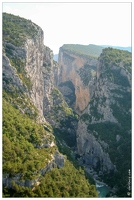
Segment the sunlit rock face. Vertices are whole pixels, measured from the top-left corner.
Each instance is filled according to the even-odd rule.
[[[65,98],[68,102],[71,107],[73,107],[76,112],[79,113],[84,110],[90,101],[92,94],[92,82],[96,76],[96,67],[98,62],[97,59],[90,58],[86,56],[81,56],[77,54],[67,51],[69,50],[64,50],[61,46],[59,53],[59,59],[58,61],[60,69],[59,76],[59,81],[58,85],[60,90],[63,94]],[[71,95],[71,100],[73,101],[70,101],[70,93]]]
[[[131,128],[131,59],[131,55],[127,52],[119,51],[121,50],[104,49],[98,59],[76,53],[61,47],[59,53],[59,82],[58,86],[66,101],[80,116],[76,133],[77,153],[77,158],[80,164],[84,166],[89,173],[93,170],[97,171],[97,174],[102,176],[109,173],[118,171],[119,169],[118,157],[122,157],[120,148],[121,140],[124,144],[125,138],[129,137],[128,142],[129,144],[131,140],[130,132]],[[127,61],[124,63],[125,58]]]
[[[48,120],[46,123],[46,117],[51,108],[53,102],[52,97],[50,98],[54,85],[57,80],[57,69],[58,64],[53,61],[53,54],[52,50],[44,45],[44,34],[41,28],[31,22],[31,26],[35,27],[36,35],[32,32],[34,36],[26,36],[23,38],[23,42],[20,46],[16,44],[12,44],[13,41],[3,40],[3,58],[2,62],[3,82],[3,88],[4,92],[11,95],[9,99],[10,103],[21,111],[21,113],[31,115],[32,110],[33,108],[33,112],[37,111],[37,114],[32,123],[43,124],[46,130],[45,134],[42,139],[42,144],[34,143],[34,147],[40,149],[47,148],[48,150],[54,146],[55,150],[51,152],[50,157],[41,169],[38,169],[38,175],[34,178],[32,180],[26,177],[22,181],[22,176],[21,172],[12,174],[7,173],[3,173],[3,185],[8,188],[12,188],[12,181],[21,186],[29,187],[33,187],[37,183],[41,176],[44,176],[47,172],[51,170],[55,167],[60,168],[64,166],[65,158],[58,150],[55,142],[55,138],[52,133]],[[29,135],[31,134],[31,130],[29,130]],[[33,105],[31,106],[29,110],[29,105]],[[34,171],[33,174],[37,174]],[[18,101],[21,99],[21,102]]]
[[[104,50],[98,60],[97,69],[96,71],[97,75],[96,79],[94,81],[94,89],[90,101],[88,105],[83,112],[81,116],[78,125],[77,134],[77,147],[79,158],[79,162],[83,165],[88,169],[89,167],[98,170],[98,174],[108,173],[111,171],[118,171],[120,167],[117,157],[121,157],[124,153],[122,149],[123,154],[121,154],[120,148],[121,142],[127,141],[130,145],[131,137],[130,133],[131,127],[131,75],[130,71],[131,65],[126,66],[120,59],[120,63],[114,63],[111,58],[109,63],[105,63],[107,52],[112,54],[113,50],[109,49]],[[129,157],[130,155],[130,148],[128,152]],[[128,159],[130,164],[130,157]]]
[[[30,79],[32,83],[32,88],[29,93],[32,101],[39,111],[40,115],[41,120],[42,119],[44,118],[43,113],[43,104],[44,90],[44,86],[42,70],[44,54],[44,43],[43,45],[44,39],[44,34],[41,28],[39,28],[38,31],[37,36],[36,34],[35,38],[29,39],[27,39],[25,44],[26,58],[26,64],[25,69],[27,73],[27,76],[31,78]]]

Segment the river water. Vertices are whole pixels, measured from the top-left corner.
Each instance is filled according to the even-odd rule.
[[[107,185],[96,184],[96,188],[99,194],[98,195],[99,198],[106,197],[107,194],[109,193],[110,189]]]

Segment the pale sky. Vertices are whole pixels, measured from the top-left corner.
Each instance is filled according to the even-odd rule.
[[[23,17],[31,20],[42,28],[44,32],[44,44],[49,47],[53,50],[54,54],[58,53],[60,47],[64,44],[82,44],[86,45],[91,44],[101,45],[124,46],[131,46],[131,3],[125,2],[127,3],[111,3],[107,2],[103,3],[90,3],[92,2],[85,3],[79,2],[75,3],[67,3],[63,2],[57,3],[37,3],[33,2],[29,3],[21,3],[17,2],[13,3],[9,3],[3,2],[2,7],[2,11]]]

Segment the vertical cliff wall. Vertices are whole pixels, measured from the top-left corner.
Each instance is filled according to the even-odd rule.
[[[44,52],[43,65],[42,69],[44,85],[44,90],[43,107],[43,111],[44,115],[48,116],[51,111],[52,107],[53,107],[53,103],[52,92],[56,84],[58,75],[58,63],[53,60],[53,53],[51,49],[45,46],[44,47]]]
[[[108,48],[103,50],[103,52],[99,58],[99,62],[97,68],[97,76],[94,93],[87,107],[81,116],[78,126],[77,135],[78,154],[82,155],[81,156],[80,161],[88,168],[87,166],[92,166],[109,185],[113,187],[114,177],[116,178],[116,182],[114,185],[116,187],[118,195],[122,195],[122,188],[124,188],[124,196],[128,189],[124,186],[127,184],[127,180],[122,177],[127,176],[128,169],[131,169],[131,53],[119,50],[113,49]],[[124,163],[125,160],[126,165],[122,165],[119,163]],[[106,179],[106,174],[110,172],[110,173]],[[83,131],[83,126],[87,128]],[[121,171],[125,175],[121,176]],[[96,152],[100,147],[99,153]],[[94,158],[96,162],[96,166],[95,167]],[[124,184],[121,186],[122,182]]]
[[[129,169],[131,172],[131,54],[126,51],[122,51],[109,48],[104,50],[98,59],[90,56],[86,55],[61,47],[59,54],[59,64],[53,60],[53,52],[47,47],[43,45],[43,33],[40,27],[29,21],[17,18],[11,20],[5,15],[7,19],[5,25],[9,22],[11,29],[14,23],[23,26],[18,28],[15,38],[16,28],[10,31],[6,26],[4,31],[3,48],[3,98],[29,117],[39,122],[48,121],[54,127],[53,131],[62,150],[71,152],[70,155],[76,158],[80,165],[84,166],[86,171],[96,179],[101,179],[113,187],[114,184],[119,194],[127,194],[127,190],[124,186],[128,183],[126,179]],[[45,125],[48,132],[42,136],[43,131],[39,131],[44,143],[40,145],[33,146],[33,148],[47,148],[56,146],[51,136],[51,144],[46,144],[49,140],[51,130]],[[33,135],[27,137],[32,137],[32,141],[38,139],[38,133],[37,138]],[[64,164],[64,157],[61,156],[62,167]],[[8,185],[8,180],[8,175],[4,182]],[[56,164],[56,157],[52,165]],[[30,128],[30,134],[34,130]],[[53,154],[56,152],[54,148]]]
[[[17,41],[14,45],[13,41],[4,40],[3,43],[4,48],[3,49],[3,89],[6,89],[9,93],[9,91],[13,93],[14,89],[19,93],[25,94],[31,101],[35,107],[38,112],[38,120],[43,122],[45,120],[44,116],[51,110],[52,100],[51,96],[52,90],[57,81],[58,65],[57,63],[53,61],[53,53],[48,47],[44,46],[44,37],[42,29],[33,23],[31,21],[29,25],[34,29],[30,36],[23,37],[23,41],[21,45],[17,46],[18,45]],[[27,110],[25,109],[24,113]]]
[[[39,29],[38,27],[38,31],[34,37],[34,38],[29,39],[29,38],[26,40],[24,50],[25,48],[26,56],[26,62],[25,69],[27,74],[26,76],[30,78],[32,84],[32,88],[31,89],[29,92],[30,98],[36,107],[39,111],[40,118],[44,119],[43,114],[43,104],[44,90],[44,86],[42,70],[43,65],[44,53],[44,39],[43,32],[40,27]]]
[[[100,56],[97,60],[79,54],[79,55],[62,47],[59,54],[60,75],[59,78],[59,88],[63,94],[68,103],[70,103],[69,98],[74,100],[73,105],[74,110],[78,113],[80,118],[78,124],[76,135],[77,153],[76,157],[80,164],[84,166],[86,171],[96,179],[101,178],[111,186],[113,187],[114,178],[117,176],[115,186],[120,196],[122,190],[120,186],[121,182],[127,185],[127,181],[121,176],[121,172],[126,175],[130,167],[131,169],[131,53],[128,52],[110,48],[104,49]],[[120,165],[120,160],[123,164],[126,158],[126,165]],[[123,187],[127,194],[127,188]],[[76,98],[72,98],[73,94]]]
[[[3,88],[11,92],[12,93],[17,89],[14,89],[20,87],[20,82],[23,87],[22,92],[22,93],[26,95],[31,101],[38,111],[38,120],[40,121],[44,121],[43,110],[44,87],[44,84],[42,71],[44,55],[44,38],[42,29],[33,23],[31,22],[27,22],[29,27],[34,30],[29,35],[30,29],[26,38],[24,30],[20,33],[20,40],[18,40],[22,42],[14,41],[18,37],[16,36],[14,40],[12,39],[5,38],[8,33],[7,34],[8,29],[6,29],[3,42],[3,52],[4,60],[3,71],[5,82],[4,80]],[[11,71],[10,76],[8,72],[8,71]],[[13,33],[14,30],[12,30],[12,34]],[[22,37],[23,33],[25,35]],[[17,91],[20,93],[19,89]],[[8,38],[12,37],[12,35]],[[10,79],[10,83],[9,85],[9,81]],[[25,102],[25,97],[24,99],[23,99]],[[18,81],[17,79],[18,76]],[[7,82],[5,81],[8,80]]]
[[[52,134],[52,128],[45,119],[46,111],[44,114],[44,106],[49,104],[44,104],[44,98],[51,93],[54,86],[55,77],[54,72],[49,74],[50,71],[44,72],[42,67],[46,67],[46,62],[53,72],[53,55],[51,50],[44,45],[44,38],[42,29],[30,21],[10,14],[3,14],[3,28],[4,26],[3,35],[3,64],[2,68],[3,72],[3,164],[3,187],[11,188],[16,192],[12,182],[17,185],[18,189],[21,186],[29,187],[29,191],[33,188],[42,176],[53,168],[55,167],[60,168],[64,166],[65,158],[62,154],[59,153],[58,148],[55,143],[55,138]],[[45,75],[51,77],[51,79],[45,79]],[[9,155],[13,153],[13,156]]]
[[[59,53],[59,58],[58,62],[60,67],[59,81],[58,86],[60,90],[63,94],[69,105],[73,107],[76,112],[79,113],[84,110],[90,101],[92,94],[92,85],[90,89],[90,87],[91,83],[96,76],[96,72],[97,60],[86,56],[81,56],[72,52],[70,52],[62,47],[61,46]],[[70,102],[70,98],[71,94],[72,96],[73,101]]]

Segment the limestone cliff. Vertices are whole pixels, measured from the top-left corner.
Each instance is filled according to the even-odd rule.
[[[77,142],[78,152],[80,155],[80,159],[83,164],[87,168],[91,167],[98,171],[97,175],[107,182],[112,187],[111,180],[113,181],[114,177],[119,176],[116,180],[115,186],[118,192],[118,195],[121,195],[121,189],[120,185],[122,181],[124,185],[128,182],[121,176],[121,170],[125,175],[131,166],[131,55],[129,52],[125,52],[108,48],[109,49],[104,49],[101,55],[98,60],[99,62],[97,66],[97,77],[95,81],[95,88],[94,93],[86,109],[84,110],[78,125],[77,136]],[[126,165],[121,165],[120,162],[124,163],[124,159],[126,159]],[[113,175],[109,175],[111,179],[106,177],[107,172]],[[126,189],[123,185],[124,191],[127,191],[127,187]],[[85,131],[83,131],[83,126],[85,127]],[[95,158],[96,163],[93,162]],[[99,151],[97,154],[97,150]]]
[[[17,121],[13,123],[14,129],[18,131],[19,135],[24,135],[24,137],[32,137],[32,139],[27,139],[25,142],[32,145],[33,151],[37,151],[42,149],[49,151],[49,160],[46,156],[47,163],[42,162],[43,165],[37,169],[33,172],[33,176],[39,173],[34,180],[26,178],[25,177],[23,181],[21,180],[22,174],[16,170],[16,173],[13,172],[12,175],[8,172],[3,174],[3,182],[4,186],[10,188],[12,180],[13,180],[18,184],[22,186],[31,186],[38,181],[38,179],[48,171],[55,167],[62,168],[64,164],[65,159],[63,155],[59,153],[58,149],[55,143],[55,138],[52,134],[52,130],[48,122],[45,118],[50,110],[48,105],[51,105],[52,97],[50,101],[50,96],[54,87],[54,83],[56,80],[55,75],[57,71],[54,72],[54,66],[56,68],[56,63],[57,62],[53,63],[53,53],[48,47],[44,46],[44,34],[41,28],[36,25],[30,21],[11,15],[11,21],[9,18],[10,15],[6,14],[4,16],[4,33],[5,31],[3,42],[3,101],[10,103],[13,107],[12,113],[9,109],[9,115],[13,114],[15,107],[21,112],[17,116],[22,115],[22,119],[25,118],[25,114],[28,116],[27,125],[22,124],[18,121],[19,125],[19,129],[17,126]],[[15,36],[12,33],[17,34],[13,29],[9,34],[5,24],[8,23],[11,30],[13,25],[17,22],[16,26],[21,26],[21,33],[13,39],[11,38]],[[36,124],[43,124],[43,129],[41,128],[38,135],[35,131],[37,127],[30,130],[28,123]],[[30,27],[29,31],[25,30],[26,23],[28,27]],[[28,136],[25,136],[27,128],[29,133]],[[3,109],[7,109],[5,102]],[[11,134],[16,132],[11,130],[10,129]],[[4,117],[6,116],[5,111],[4,112]],[[37,152],[37,160],[39,157]],[[24,161],[23,160],[24,164],[28,161]],[[18,141],[21,141],[20,137]],[[22,149],[24,148],[22,143]],[[6,121],[5,117],[3,120]],[[53,147],[55,149],[52,151]],[[28,121],[33,120],[35,121]],[[38,126],[42,127],[41,125]]]
[[[110,171],[115,169],[115,167],[112,163],[110,159],[109,155],[106,151],[109,147],[109,145],[103,141],[103,144],[101,140],[98,141],[92,133],[92,132],[87,131],[87,126],[84,122],[80,121],[79,121],[78,125],[77,134],[77,151],[79,159],[78,159],[82,166],[83,165],[84,165],[89,174],[93,169],[98,170],[99,168],[98,175],[103,173],[104,172],[110,172]]]
[[[53,60],[53,53],[51,49],[45,46],[44,47],[44,52],[43,65],[42,69],[44,85],[44,90],[43,107],[43,115],[47,117],[50,113],[53,106],[53,103],[52,92],[56,84],[58,75],[58,63]],[[48,119],[49,121],[49,116]]]
[[[63,94],[66,100],[69,104],[69,105],[73,107],[77,113],[79,113],[85,109],[90,101],[92,94],[92,82],[95,77],[96,77],[96,73],[97,59],[88,57],[89,56],[78,56],[80,55],[73,52],[70,52],[62,47],[61,46],[59,53],[59,58],[58,62],[60,67],[60,71],[59,78],[58,86],[60,90]],[[70,96],[73,96],[71,97],[72,101],[70,101]],[[90,87],[91,84],[91,89]]]
[[[115,186],[120,195],[120,185],[122,181],[125,185],[127,181],[121,176],[121,171],[127,175],[127,171],[131,168],[131,53],[128,52],[110,48],[104,49],[98,60],[73,52],[63,48],[64,46],[60,48],[59,59],[60,70],[59,77],[59,83],[58,87],[63,94],[68,103],[70,103],[69,98],[73,103],[73,107],[80,117],[76,134],[76,141],[77,145],[76,156],[80,164],[84,166],[86,171],[96,179],[101,178],[111,186],[114,186],[110,183],[114,182],[114,179],[117,175]],[[124,162],[126,158],[126,165],[120,165],[120,161]],[[124,187],[124,192],[128,189]],[[111,178],[112,182],[109,182]]]
[[[70,51],[63,48],[64,46],[60,48],[59,57],[59,64],[60,68],[59,79],[59,83],[58,87],[64,96],[69,105],[71,99],[75,100],[71,102],[73,102],[75,111],[84,117],[84,113],[91,112],[92,123],[94,123],[94,117],[91,111],[90,106],[90,102],[95,101],[98,97],[95,96],[97,92],[96,88],[98,83],[98,79],[100,68],[99,69],[100,64],[97,59],[93,58],[93,57],[81,55]],[[110,159],[109,155],[105,151],[101,144],[94,136],[91,132],[87,131],[87,125],[83,122],[79,120],[78,127],[76,136],[77,138],[77,152],[79,156],[79,162],[86,166],[90,166],[90,168],[94,169],[100,166],[100,173],[103,173],[103,171],[109,171],[115,168]],[[99,103],[96,105],[96,109],[106,110],[105,115],[106,120],[113,120],[110,114],[110,110],[108,106],[105,108],[101,107]],[[102,87],[102,91],[106,92],[105,88],[105,84],[103,82]],[[100,99],[103,94],[98,94]],[[97,111],[96,115],[99,116],[99,111]],[[101,93],[100,88],[97,93]],[[108,146],[108,144],[105,145]]]
[[[68,105],[65,101],[62,95],[56,86],[58,85],[58,76],[59,70],[57,62],[53,61],[53,51],[48,47],[44,46],[43,35],[42,29],[30,21],[13,15],[4,14],[3,49],[3,116],[3,131],[3,145],[4,143],[3,160],[4,165],[3,168],[3,186],[10,190],[14,189],[13,180],[18,186],[15,187],[25,186],[21,188],[23,189],[26,187],[32,188],[37,185],[45,174],[46,173],[54,168],[62,168],[67,160],[59,151],[56,142],[63,142],[63,146],[69,149],[68,145],[72,147],[76,146],[76,138],[77,116],[73,110]],[[6,27],[8,23],[9,28]],[[9,156],[11,152],[13,155]],[[56,136],[56,140],[54,135],[54,133]]]
[[[43,45],[44,37],[43,32],[41,28],[38,28],[38,31],[34,38],[28,39],[26,40],[24,50],[25,48],[26,56],[26,63],[25,68],[27,75],[27,77],[29,77],[32,84],[32,87],[30,91],[29,92],[30,98],[36,107],[39,111],[39,115],[42,120],[44,118],[43,113],[43,104],[44,90],[44,86],[43,79],[42,70],[44,55],[44,43]]]
[[[39,178],[54,167],[60,168],[64,166],[65,157],[59,153],[56,142],[61,151],[73,160],[77,161],[90,174],[96,179],[102,180],[112,187],[115,186],[119,192],[125,191],[124,195],[128,193],[125,187],[127,181],[124,177],[128,176],[128,170],[131,170],[131,54],[126,51],[122,51],[109,48],[104,49],[102,53],[98,59],[90,55],[77,52],[66,49],[64,45],[60,48],[59,57],[59,64],[53,60],[53,53],[49,47],[44,46],[43,42],[43,33],[42,29],[30,21],[13,16],[4,15],[3,48],[3,76],[4,126],[4,156],[5,162],[4,167],[3,182],[5,186],[10,187],[12,180],[21,185],[33,187],[33,184],[38,182]],[[25,173],[25,180],[20,180]],[[19,171],[23,172],[20,177]],[[9,24],[10,29],[6,26]],[[31,173],[27,175],[27,171]]]
[[[13,87],[16,88],[20,89],[20,82],[23,87],[23,93],[24,93],[29,97],[31,101],[38,110],[38,120],[40,121],[44,121],[43,110],[44,85],[42,71],[43,62],[44,54],[43,35],[43,32],[40,27],[36,27],[33,23],[33,27],[34,25],[37,31],[35,36],[30,38],[26,38],[23,45],[18,47],[13,44],[9,41],[5,40],[3,44],[5,53],[3,53],[4,59],[3,58],[4,63],[3,68],[3,76],[4,80],[5,80],[3,85],[5,89],[9,91],[9,79],[10,81],[10,85],[12,85],[12,89],[10,88],[11,92],[13,91]],[[12,71],[12,75],[11,72],[9,75],[8,71]],[[18,78],[18,81],[14,81]],[[8,80],[8,82],[5,81]]]

